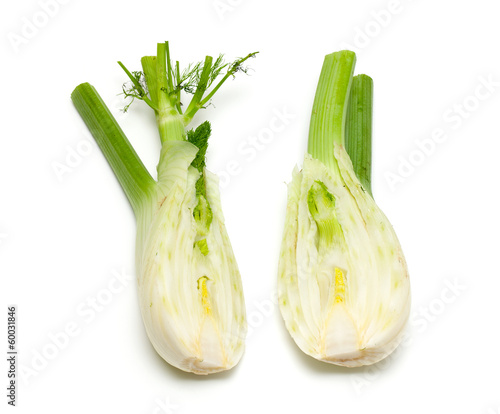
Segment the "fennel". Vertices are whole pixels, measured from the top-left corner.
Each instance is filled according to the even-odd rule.
[[[210,124],[206,121],[193,130],[188,128],[196,112],[207,106],[216,92],[227,79],[246,69],[242,64],[256,53],[226,64],[221,54],[217,59],[207,56],[204,61],[180,70],[179,63],[171,60],[168,42],[157,44],[157,55],[142,57],[142,71],[132,72],[119,62],[130,80],[122,88],[125,96],[141,100],[154,110],[162,147],[157,168],[157,181],[151,177],[118,124],[92,85],[85,83],[77,86],[71,96],[75,106],[110,164],[131,204],[137,220],[136,263],[140,307],[147,334],[157,352],[170,364],[182,370],[199,374],[205,374],[231,369],[242,357],[247,326],[241,279],[225,226],[220,201],[217,178],[205,168],[205,155],[211,130]],[[192,95],[189,105],[182,106],[181,94]]]
[[[390,354],[400,342],[410,309],[410,288],[407,267],[400,244],[390,223],[374,201],[371,194],[371,157],[372,79],[365,75],[353,76],[356,55],[348,50],[326,55],[319,80],[312,111],[307,153],[301,171],[295,169],[289,186],[286,218],[279,267],[278,286],[279,306],[287,328],[295,342],[303,352],[319,360],[349,367],[353,367],[375,363]]]

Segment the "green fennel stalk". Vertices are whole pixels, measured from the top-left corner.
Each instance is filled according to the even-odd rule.
[[[353,164],[354,171],[366,191],[372,196],[371,183],[372,134],[373,93],[373,80],[367,75],[362,74],[353,77],[349,105],[346,121],[345,140],[345,144],[346,150]]]

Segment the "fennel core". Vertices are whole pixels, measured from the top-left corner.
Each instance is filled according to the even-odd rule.
[[[354,52],[343,50],[325,56],[312,109],[308,142],[308,153],[314,158],[322,162],[334,176],[339,177],[340,173],[337,157],[334,152],[335,145],[344,146],[352,162],[355,174],[362,184],[361,189],[372,195],[371,186],[371,157],[373,82],[369,76],[362,74],[353,77],[356,58]],[[319,179],[309,188],[308,205],[310,213],[317,225],[320,245],[327,248],[334,243],[341,249],[345,242],[343,233],[335,213],[335,198]]]
[[[71,96],[73,103],[96,140],[119,181],[134,211],[137,221],[136,262],[139,284],[139,300],[146,331],[156,351],[170,364],[182,370],[199,374],[206,374],[229,369],[239,361],[243,352],[246,329],[245,307],[240,276],[224,223],[218,190],[218,179],[206,169],[206,153],[211,130],[210,124],[207,120],[194,129],[187,129],[196,113],[209,105],[214,95],[226,81],[240,72],[247,73],[245,62],[258,52],[252,53],[227,64],[221,54],[216,59],[209,57],[182,70],[178,61],[172,61],[168,42],[157,44],[157,56],[146,56],[141,59],[142,71],[129,71],[122,62],[118,62],[130,80],[122,86],[124,96],[144,101],[154,112],[162,146],[157,169],[157,181],[150,175],[122,130],[93,86],[87,83],[77,86]],[[181,100],[190,96],[188,105],[183,105]],[[130,103],[123,110],[129,110]]]

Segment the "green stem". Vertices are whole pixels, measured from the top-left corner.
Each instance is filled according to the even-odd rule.
[[[234,75],[242,66],[241,66],[244,62],[250,58],[255,56],[259,52],[255,52],[248,54],[245,58],[240,59],[232,65],[230,69],[226,74],[211,91],[200,103],[201,107],[207,104],[214,95],[222,85],[229,77]]]
[[[156,56],[145,56],[141,58],[141,63],[145,77],[146,82],[150,97],[151,100],[155,107],[158,108],[158,92],[157,79]],[[154,111],[158,127],[160,124],[160,117],[158,109]]]
[[[171,66],[171,62],[169,46],[169,42],[168,41],[164,43],[166,51],[166,68],[167,78],[168,92],[170,93],[174,91],[173,76],[173,71]]]
[[[345,123],[352,77],[356,58],[354,52],[348,51],[341,51],[326,55],[324,61],[314,100],[309,132],[308,151],[311,156],[321,161],[334,172],[339,171],[334,155],[334,143],[344,145],[344,139]]]
[[[71,96],[73,103],[101,149],[119,181],[136,214],[140,209],[144,199],[155,182],[143,164],[127,138],[115,119],[93,86],[87,83],[83,83],[76,87]]]
[[[196,92],[184,115],[185,123],[188,124],[198,110],[204,107],[229,77],[234,75],[237,71],[241,70],[243,63],[250,58],[255,56],[258,52],[253,52],[231,64],[227,72],[212,90],[204,97],[203,96],[209,86],[210,88],[209,80],[210,74],[210,70],[206,73],[208,58],[210,65],[207,69],[211,69],[212,57],[208,56],[206,57],[204,66]]]
[[[177,110],[181,115],[183,112],[181,106],[181,90],[179,89],[177,90],[176,101],[176,106]],[[176,88],[178,88],[181,83],[181,78],[179,66],[179,61],[176,61]]]
[[[354,170],[364,189],[372,196],[371,181],[372,130],[373,92],[373,81],[368,75],[358,75],[353,78],[351,90],[346,131],[346,144],[345,146],[353,164]]]
[[[145,77],[146,82],[150,96],[152,102],[157,109],[158,106],[157,82],[156,79],[157,72],[156,65],[156,56],[145,56],[141,58],[141,63]]]
[[[141,94],[141,99],[148,104],[151,108],[155,110],[157,109],[154,105],[152,101],[148,98],[146,93],[142,86],[141,85],[130,71],[125,67],[121,61],[118,61],[119,66],[123,69],[135,87],[137,91]]]
[[[200,103],[207,88],[212,65],[213,58],[210,56],[206,56],[205,59],[204,64],[196,90],[185,112],[184,118],[189,121],[185,122],[187,123],[191,120],[194,115],[202,106]]]
[[[202,67],[198,63],[190,70],[190,66],[185,74],[181,74],[178,61],[173,65],[170,57],[169,42],[157,43],[157,57],[146,56],[141,59],[142,66],[149,96],[141,82],[137,73],[128,71],[123,64],[119,63],[133,84],[131,95],[145,101],[155,112],[161,142],[186,139],[186,128],[197,111],[205,106],[224,82],[238,71],[247,71],[241,65],[249,58],[255,56],[257,52],[248,55],[229,64],[223,64],[221,55],[213,64],[213,57],[207,56]],[[189,85],[190,94],[195,83],[196,89],[184,115],[181,106],[181,91],[188,88],[183,82]],[[224,67],[228,67],[227,73],[215,87],[204,97],[208,89]]]
[[[157,43],[156,73],[156,90],[150,91],[150,94],[156,93],[158,102],[158,111],[157,122],[162,144],[167,141],[172,140],[185,140],[185,135],[184,120],[175,107],[171,100],[172,85],[171,74],[171,67],[169,63],[167,71],[167,59],[168,43]]]

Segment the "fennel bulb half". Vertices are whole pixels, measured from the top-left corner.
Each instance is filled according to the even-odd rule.
[[[371,196],[370,178],[371,104],[372,80],[365,75],[352,79],[355,57],[353,52],[343,51],[326,56],[317,91],[311,121],[308,153],[305,157],[302,170],[295,169],[292,181],[289,185],[285,227],[280,257],[278,283],[279,306],[287,328],[295,342],[303,352],[319,360],[348,367],[353,367],[375,363],[390,354],[399,343],[410,312],[410,287],[407,267],[400,244],[391,225]],[[354,167],[345,148],[345,134],[357,163]]]

